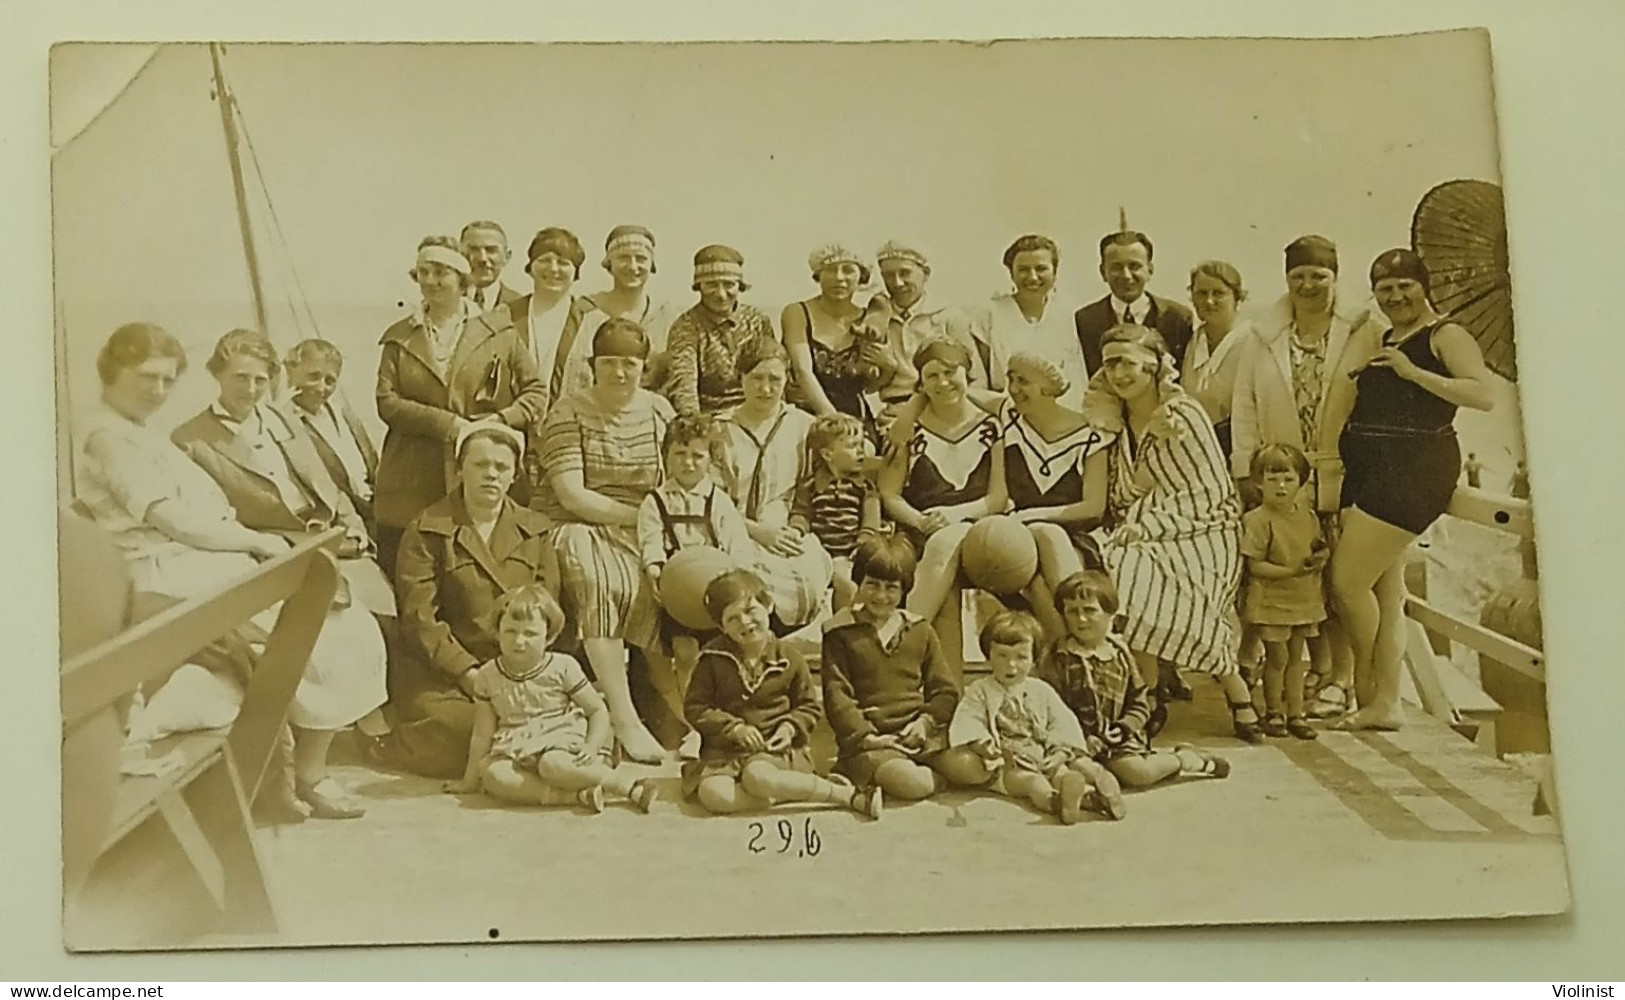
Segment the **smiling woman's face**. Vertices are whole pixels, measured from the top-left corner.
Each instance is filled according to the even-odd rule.
[[[617,288],[630,290],[643,288],[652,270],[653,262],[652,256],[642,249],[634,247],[618,250],[608,256],[609,270]]]
[[[1023,293],[1040,296],[1046,295],[1053,289],[1056,278],[1056,265],[1053,256],[1045,249],[1017,252],[1010,265],[1009,272],[1015,287]]]
[[[1419,316],[1423,315],[1428,307],[1426,293],[1422,284],[1414,279],[1406,277],[1389,277],[1378,281],[1373,287],[1373,294],[1380,308],[1392,324],[1399,325],[1414,322]]]
[[[965,397],[967,388],[967,375],[963,366],[940,360],[934,359],[927,362],[919,372],[921,389],[934,406],[956,402]]]
[[[1111,343],[1104,347],[1102,353],[1102,367],[1107,383],[1115,394],[1124,401],[1136,399],[1154,387],[1154,364],[1147,350],[1135,344]]]

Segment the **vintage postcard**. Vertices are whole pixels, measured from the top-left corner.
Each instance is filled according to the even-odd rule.
[[[1550,762],[1532,511],[1519,408],[1514,313],[1487,32],[1357,40],[1062,40],[953,43],[58,45],[50,60],[62,625],[64,940],[71,950],[829,935],[1502,917],[1564,912],[1570,900]]]

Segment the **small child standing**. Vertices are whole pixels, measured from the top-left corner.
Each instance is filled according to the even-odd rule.
[[[1242,621],[1263,641],[1265,651],[1264,690],[1267,712],[1260,727],[1267,736],[1313,740],[1318,736],[1304,715],[1305,647],[1327,617],[1323,574],[1329,554],[1319,517],[1303,493],[1311,468],[1305,455],[1292,445],[1274,444],[1259,448],[1252,457],[1251,478],[1261,494],[1261,505],[1243,515],[1241,551],[1246,560],[1248,578],[1242,606]]]
[[[839,611],[853,602],[856,586],[853,574],[853,555],[860,542],[877,534],[881,527],[881,503],[877,489],[863,469],[870,450],[863,423],[849,414],[837,413],[818,418],[808,430],[805,446],[809,470],[798,485],[791,514],[791,525],[799,531],[814,534],[835,562],[833,610]]]
[[[475,720],[467,768],[461,780],[446,783],[445,790],[460,795],[483,789],[490,797],[511,803],[540,806],[582,804],[595,813],[603,811],[605,787],[629,800],[646,814],[657,796],[655,786],[643,780],[629,780],[610,767],[611,722],[607,705],[572,656],[547,649],[563,628],[565,618],[556,600],[541,586],[532,584],[510,592],[503,600],[498,629],[500,656],[473,670]]]
[[[857,545],[852,561],[856,600],[824,625],[821,665],[825,709],[838,743],[838,769],[861,787],[877,786],[889,795],[910,800],[924,799],[951,784],[974,784],[988,777],[967,750],[948,748],[948,728],[960,695],[932,625],[899,607],[913,580],[917,561],[911,545],[902,537],[874,535]]]
[[[820,802],[843,807],[878,820],[882,809],[881,790],[860,791],[847,782],[816,776],[807,742],[820,714],[819,703],[806,664],[795,650],[781,648],[768,623],[772,607],[765,583],[750,570],[731,570],[707,586],[703,603],[723,633],[703,647],[684,705],[688,721],[701,735],[700,759],[683,764],[683,791],[712,813],[729,814],[766,809],[777,802]]]
[[[1055,603],[1067,633],[1051,647],[1038,675],[1052,686],[1078,720],[1090,752],[1125,786],[1148,787],[1178,774],[1226,777],[1230,769],[1227,761],[1186,743],[1176,746],[1172,752],[1154,750],[1146,730],[1153,703],[1129,647],[1111,628],[1119,606],[1116,589],[1107,573],[1087,570],[1067,577],[1056,588]]]
[[[980,639],[992,673],[969,684],[955,712],[948,732],[951,745],[972,749],[990,778],[992,791],[1026,800],[1039,810],[1056,815],[1066,825],[1078,823],[1085,808],[1112,813],[1100,790],[1093,786],[1082,770],[1098,768],[1088,757],[1085,737],[1075,716],[1051,686],[1031,675],[1042,634],[1038,621],[1025,612],[1006,611],[995,616],[983,627]]]

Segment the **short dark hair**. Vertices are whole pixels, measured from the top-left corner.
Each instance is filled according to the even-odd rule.
[[[522,459],[522,446],[517,433],[503,425],[502,427],[481,427],[470,432],[458,445],[455,456],[455,464],[460,468],[470,447],[474,442],[481,441],[496,443],[509,450],[513,456],[516,471],[519,467]]]
[[[1011,268],[1017,255],[1026,252],[1046,251],[1051,255],[1052,263],[1057,268],[1060,262],[1060,256],[1057,244],[1049,237],[1039,234],[1027,234],[1018,238],[1005,249],[1002,257],[1003,265],[1007,271]]]
[[[868,536],[858,544],[852,555],[852,581],[860,585],[865,578],[900,584],[905,593],[912,589],[917,565],[917,555],[907,538],[894,534]]]
[[[747,375],[762,363],[771,360],[789,361],[788,351],[776,337],[766,334],[756,334],[740,346],[736,358],[736,369],[740,376]]]
[[[539,256],[550,251],[571,262],[574,266],[575,277],[579,280],[581,270],[586,258],[584,249],[578,238],[567,229],[556,227],[547,227],[538,231],[528,245],[526,266],[527,270]]]
[[[1303,452],[1295,446],[1287,443],[1273,443],[1258,448],[1251,457],[1249,471],[1250,478],[1254,481],[1260,481],[1266,472],[1277,469],[1295,471],[1301,483],[1307,483],[1311,472],[1311,464]]]
[[[996,645],[1010,646],[1030,642],[1030,649],[1035,658],[1043,646],[1043,631],[1038,621],[1028,612],[1007,610],[999,613],[986,623],[980,632],[979,641],[984,654],[991,652],[991,648]]]
[[[1099,242],[1099,255],[1103,261],[1107,249],[1112,246],[1128,246],[1139,244],[1145,248],[1148,260],[1154,259],[1154,246],[1150,238],[1144,233],[1134,230],[1119,230],[1103,236]]]
[[[669,456],[670,450],[677,445],[697,441],[706,442],[708,453],[713,450],[710,446],[715,443],[716,422],[711,415],[703,413],[679,414],[667,426],[661,445],[662,456]]]
[[[1084,570],[1067,576],[1057,586],[1053,595],[1055,607],[1058,612],[1064,611],[1065,603],[1074,600],[1093,598],[1105,612],[1115,614],[1120,606],[1120,600],[1116,586],[1109,575],[1099,570]]]
[[[638,322],[624,317],[614,317],[604,321],[595,332],[592,341],[592,358],[611,356],[633,357],[647,361],[651,348],[647,334]],[[611,344],[623,350],[610,350]]]
[[[933,336],[926,339],[916,351],[912,360],[916,372],[920,374],[927,363],[937,361],[969,370],[972,361],[970,352],[963,344],[945,336]]]
[[[158,325],[145,322],[131,322],[118,327],[110,336],[98,353],[96,364],[98,375],[103,385],[111,385],[122,371],[139,366],[154,357],[168,358],[177,361],[177,375],[186,372],[188,362],[184,350],[177,338]]]
[[[565,615],[558,601],[545,587],[538,583],[532,583],[507,591],[498,601],[498,626],[503,620],[511,617],[517,621],[541,621],[545,624],[549,643],[558,638],[566,623]]]
[[[708,584],[703,595],[703,604],[706,611],[720,627],[725,609],[743,599],[748,598],[768,608],[772,608],[772,600],[765,582],[754,572],[748,569],[734,569],[723,573]]]

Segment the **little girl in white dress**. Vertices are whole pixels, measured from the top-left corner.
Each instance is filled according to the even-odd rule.
[[[539,806],[581,804],[595,813],[603,811],[605,788],[628,799],[646,814],[656,797],[656,788],[645,780],[630,780],[610,766],[611,724],[606,703],[572,656],[547,649],[564,625],[563,613],[553,596],[537,584],[511,591],[504,599],[499,626],[500,657],[473,669],[476,719],[464,778],[446,785],[447,792],[464,794],[479,790],[500,801]]]

